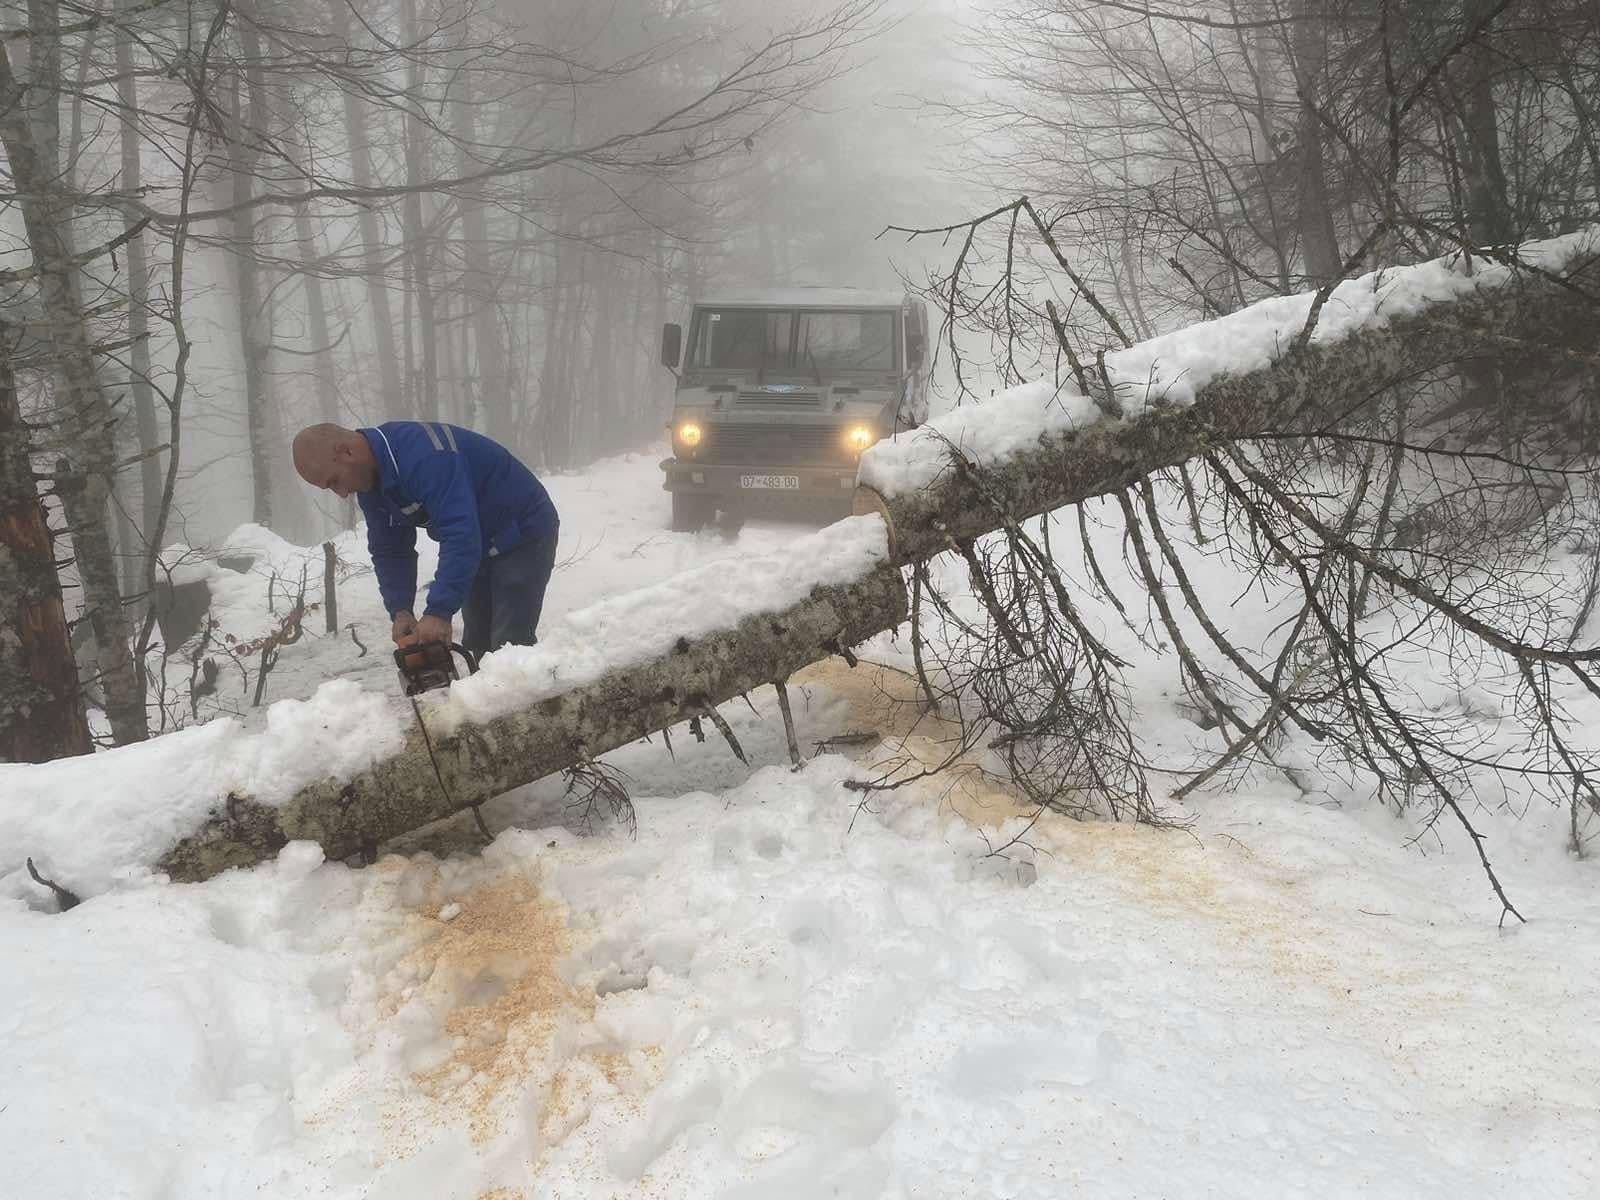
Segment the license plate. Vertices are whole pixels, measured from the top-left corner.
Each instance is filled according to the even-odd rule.
[[[740,488],[748,489],[798,490],[800,485],[799,475],[757,474],[756,475],[740,475]]]

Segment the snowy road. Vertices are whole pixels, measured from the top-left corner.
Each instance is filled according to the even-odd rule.
[[[1465,848],[1424,854],[1376,807],[1320,807],[1273,783],[1199,804],[1193,833],[1048,821],[1005,857],[987,855],[1021,827],[1010,798],[981,786],[907,788],[865,806],[840,784],[859,764],[826,754],[792,774],[768,698],[726,712],[757,767],[747,771],[717,742],[636,745],[611,757],[634,780],[637,837],[608,824],[580,837],[557,782],[547,780],[493,805],[497,842],[481,854],[410,853],[355,871],[293,845],[274,864],[191,887],[135,882],[58,916],[7,899],[0,909],[0,1138],[5,1195],[168,1200],[269,1196],[449,1200],[647,1196],[779,1200],[895,1197],[1589,1197],[1599,1193],[1600,880],[1592,863],[1569,860],[1548,823],[1480,818],[1529,925],[1499,931]],[[737,541],[668,533],[654,458],[643,456],[551,483],[563,516],[563,566],[552,589],[549,628],[592,598],[722,556],[779,548],[799,527],[752,522]],[[869,724],[917,745],[894,672],[813,669],[797,696],[803,744]],[[388,666],[361,659],[346,636],[290,648],[271,695],[303,694],[328,674],[365,666],[378,689]],[[369,579],[342,588],[347,620],[381,621]],[[1169,706],[1148,711],[1150,738],[1185,737]]]

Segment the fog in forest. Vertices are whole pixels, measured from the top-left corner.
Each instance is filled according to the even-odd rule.
[[[1303,0],[1158,8],[1083,0],[617,0],[416,0],[87,5],[5,2],[8,189],[0,210],[0,318],[30,455],[57,530],[107,526],[106,538],[59,555],[69,590],[83,561],[117,564],[88,590],[119,604],[148,593],[165,546],[208,553],[240,523],[257,522],[302,545],[352,525],[356,513],[294,477],[287,443],[304,423],[436,419],[485,431],[543,474],[577,471],[608,455],[662,451],[675,383],[660,360],[661,328],[721,291],[803,286],[917,290],[931,315],[933,412],[1039,377],[1078,377],[1098,352],[1390,263],[1569,231],[1593,216],[1600,169],[1594,128],[1600,29],[1589,5],[1307,3]],[[893,232],[950,225],[945,235]]]
[[[162,542],[204,547],[252,519],[307,544],[352,519],[295,479],[286,449],[295,429],[317,419],[354,426],[418,416],[465,424],[500,438],[541,473],[663,443],[673,379],[657,358],[662,323],[685,320],[691,299],[721,289],[803,285],[897,288],[926,280],[925,249],[884,228],[963,220],[984,190],[957,170],[961,137],[935,103],[956,96],[962,11],[956,3],[733,2],[608,4],[514,0],[315,5],[260,0],[218,31],[204,5],[146,17],[138,37],[99,28],[60,37],[60,159],[78,201],[68,234],[78,248],[111,241],[127,225],[154,214],[135,244],[102,256],[87,271],[100,381],[117,412],[116,453],[145,462],[118,475],[116,536],[132,583],[159,505],[174,427],[180,451]],[[0,269],[30,261],[20,209],[7,206]],[[53,389],[24,372],[24,407],[48,419]],[[25,283],[2,298],[25,320],[41,303]]]

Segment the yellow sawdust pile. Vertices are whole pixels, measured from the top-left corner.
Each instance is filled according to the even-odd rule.
[[[411,953],[412,965],[426,980],[422,997],[431,1008],[444,1013],[442,1028],[450,1042],[450,1055],[442,1064],[417,1074],[418,1083],[431,1098],[464,1108],[469,1113],[475,1138],[482,1141],[497,1131],[496,1101],[508,1088],[521,1089],[548,1076],[551,1040],[562,1025],[591,1017],[595,996],[577,991],[564,982],[558,964],[574,945],[563,906],[545,896],[533,880],[517,872],[488,882],[441,905],[429,904],[433,915],[419,917],[437,922],[437,934]],[[456,909],[449,920],[438,919]]]

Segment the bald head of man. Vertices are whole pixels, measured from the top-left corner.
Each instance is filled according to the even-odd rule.
[[[302,479],[314,486],[333,491],[342,499],[356,492],[370,491],[378,485],[379,474],[376,460],[364,434],[325,422],[302,429],[293,439],[292,448],[294,466]]]

